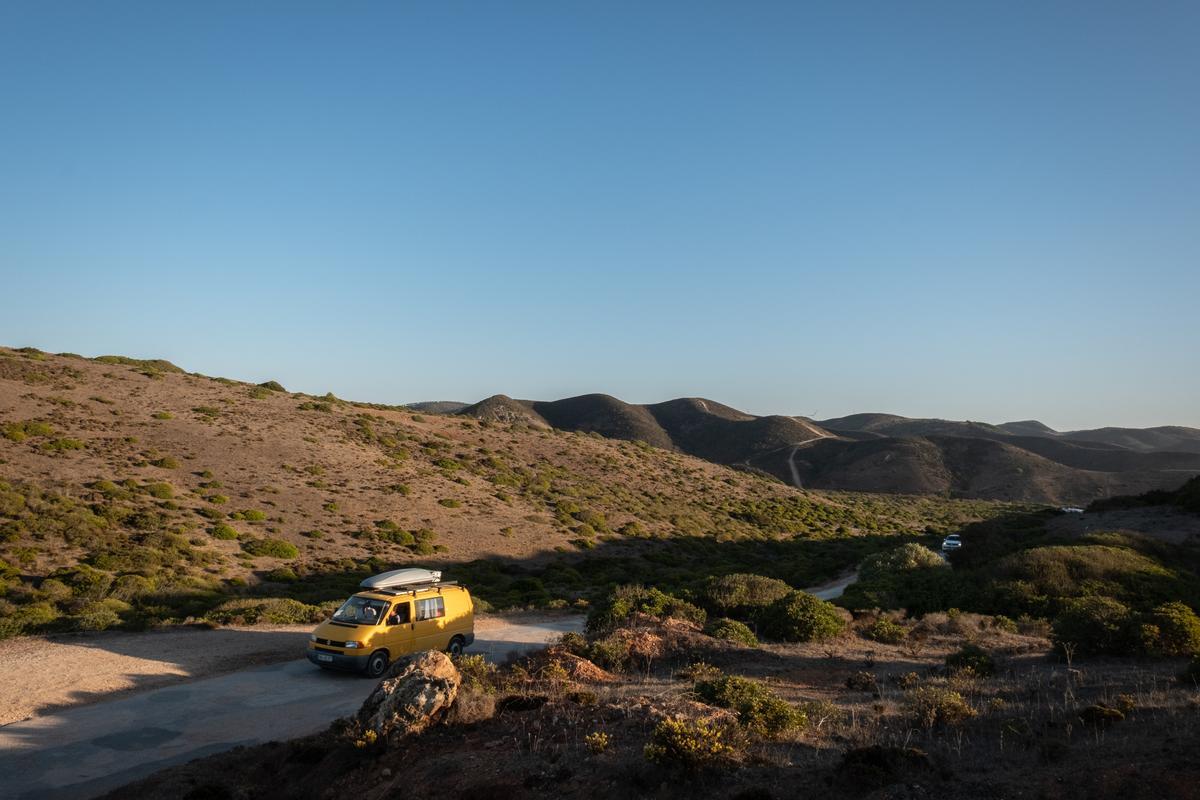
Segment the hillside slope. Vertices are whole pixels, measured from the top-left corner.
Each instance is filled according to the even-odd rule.
[[[1200,474],[1200,453],[1125,447],[1117,443],[1060,434],[1033,420],[1002,425],[934,419],[912,419],[891,414],[869,413],[814,422],[800,417],[751,415],[704,398],[683,398],[650,405],[629,404],[608,395],[593,394],[551,402],[519,400],[497,396],[461,410],[460,415],[495,421],[515,421],[645,443],[723,464],[760,469],[791,485],[851,491],[917,493],[1058,504],[1083,503],[1115,493],[1132,493],[1174,486],[1189,475]]]
[[[494,412],[491,420],[417,413],[404,409],[288,393],[275,383],[256,385],[190,374],[165,362],[101,359],[0,349],[0,635],[70,626],[89,628],[201,616],[229,597],[288,596],[310,603],[337,599],[365,573],[412,562],[455,569],[496,604],[539,604],[577,600],[609,580],[631,580],[635,570],[661,569],[640,558],[651,550],[673,569],[697,575],[766,556],[797,582],[838,572],[893,534],[945,529],[1004,510],[997,505],[912,498],[877,498],[807,492],[663,448],[552,429],[528,405],[496,397],[475,408]],[[603,557],[610,571],[576,572],[572,560]],[[521,580],[530,570],[551,568],[552,580]],[[235,608],[221,619],[250,619]]]

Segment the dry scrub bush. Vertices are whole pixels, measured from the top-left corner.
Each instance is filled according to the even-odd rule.
[[[697,770],[705,767],[729,764],[737,759],[739,748],[736,738],[730,728],[724,726],[679,718],[662,720],[654,729],[644,749],[644,756],[647,760],[664,766],[679,767],[690,770]]]
[[[959,692],[943,687],[927,686],[913,690],[905,700],[913,722],[922,728],[929,729],[939,726],[954,726],[974,717],[976,713]]]

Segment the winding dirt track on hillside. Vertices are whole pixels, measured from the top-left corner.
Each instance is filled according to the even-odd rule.
[[[826,438],[830,438],[829,434],[820,434],[811,438],[795,444],[789,454],[788,460],[788,464],[791,474],[793,485],[797,488],[803,488],[798,469],[795,464],[795,455],[801,447],[811,442]]]

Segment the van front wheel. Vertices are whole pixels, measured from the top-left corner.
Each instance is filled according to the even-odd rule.
[[[454,636],[448,644],[446,652],[452,656],[457,656],[462,655],[465,647],[465,640],[460,636]]]
[[[364,672],[367,677],[372,678],[377,678],[381,676],[387,668],[388,664],[388,656],[385,650],[377,650],[370,655],[367,660]]]

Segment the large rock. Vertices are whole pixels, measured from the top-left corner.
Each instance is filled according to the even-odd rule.
[[[446,654],[436,651],[426,651],[402,658],[393,663],[357,713],[357,720],[364,731],[372,731],[381,739],[391,734],[406,735],[421,731],[450,707],[456,698],[461,681],[460,673]]]

